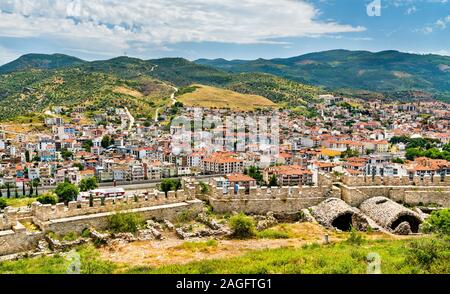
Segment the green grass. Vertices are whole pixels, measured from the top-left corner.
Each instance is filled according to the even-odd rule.
[[[256,233],[256,236],[261,239],[289,239],[291,236],[288,232],[270,229],[267,229]]]
[[[31,204],[36,201],[36,198],[30,198],[26,197],[28,198],[5,198],[6,200],[7,206],[10,206],[16,208],[20,207],[32,205]]]
[[[204,252],[208,252],[210,249],[217,248],[218,244],[217,240],[212,239],[204,242],[185,242],[182,244],[176,247],[176,249],[180,249],[187,250],[194,252],[198,252],[199,251]]]
[[[193,262],[182,265],[172,265],[155,268],[138,267],[130,270],[129,273],[174,274],[267,274],[273,273],[298,274],[363,274],[367,272],[368,264],[367,257],[369,253],[378,253],[381,258],[381,273],[401,274],[422,273],[450,273],[450,246],[448,241],[440,242],[440,255],[421,262],[414,257],[418,249],[411,245],[411,241],[386,241],[382,240],[365,243],[359,246],[349,244],[345,242],[336,244],[324,245],[313,244],[298,248],[285,248],[256,251],[237,257],[225,259]],[[428,238],[424,238],[418,243],[427,243]]]
[[[390,274],[450,273],[450,246],[449,237],[441,236],[439,237],[426,237],[404,240],[382,240],[363,241],[360,245],[352,244],[345,242],[322,245],[315,243],[298,248],[284,248],[253,251],[237,257],[192,262],[185,264],[166,265],[158,268],[142,267],[128,268],[124,265],[119,265],[101,259],[95,248],[91,246],[83,246],[77,250],[81,258],[81,273],[112,273],[171,274],[266,274],[273,273],[300,274],[366,274],[369,263],[367,255],[374,253],[380,255],[381,267],[381,273]],[[18,261],[0,262],[0,273],[65,273],[69,264],[68,260],[60,255],[50,257],[26,258]],[[198,250],[206,250],[217,247],[216,241],[212,240],[204,242],[186,242],[179,246],[183,249]]]
[[[15,261],[0,262],[0,274],[62,274],[67,273],[72,260],[63,254],[58,254],[52,257],[46,256],[34,258],[27,258]],[[99,254],[93,246],[81,246],[76,252],[80,257],[80,271],[84,274],[107,274],[112,273],[117,269],[117,265],[111,262],[100,259]]]

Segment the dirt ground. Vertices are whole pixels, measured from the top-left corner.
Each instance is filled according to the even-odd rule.
[[[100,252],[103,259],[126,265],[126,267],[143,266],[157,267],[172,264],[182,264],[200,260],[224,258],[232,257],[244,254],[250,251],[286,247],[299,247],[305,244],[317,242],[322,243],[324,239],[324,235],[328,233],[330,242],[337,242],[345,240],[349,233],[340,233],[328,230],[317,224],[309,223],[296,223],[294,224],[283,224],[275,227],[272,229],[289,231],[291,238],[287,239],[260,239],[240,240],[218,239],[216,246],[182,246],[187,242],[204,242],[210,240],[208,238],[184,240],[177,238],[174,233],[164,232],[164,240],[158,241],[140,241],[129,243],[120,243],[101,248]],[[369,235],[369,239],[384,238],[394,238],[380,233],[374,233]]]

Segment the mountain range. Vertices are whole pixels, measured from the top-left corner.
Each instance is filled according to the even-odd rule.
[[[127,106],[138,117],[152,117],[155,110],[170,105],[170,97],[174,90],[174,86],[181,90],[194,84],[208,85],[241,93],[263,96],[283,107],[287,107],[302,112],[307,112],[311,103],[319,103],[318,94],[329,92],[360,97],[370,97],[401,99],[424,99],[435,98],[450,102],[450,57],[435,55],[420,55],[389,51],[374,53],[363,51],[334,50],[303,55],[285,59],[231,60],[218,59],[212,60],[202,59],[192,62],[182,58],[167,58],[148,60],[126,57],[119,57],[108,60],[88,62],[75,57],[59,54],[48,55],[42,54],[28,54],[0,67],[0,119],[4,120],[30,113],[38,113],[54,105],[77,106],[85,106],[93,111],[110,106]]]
[[[328,90],[349,92],[368,91],[379,93],[388,98],[414,98],[418,95],[425,98],[430,97],[450,101],[450,57],[430,54],[424,55],[404,53],[392,50],[375,53],[364,51],[332,50],[316,53],[312,53],[285,59],[260,59],[247,61],[243,60],[231,60],[217,59],[213,60],[199,59],[196,63],[235,73],[252,72],[267,73],[298,82],[324,87]]]

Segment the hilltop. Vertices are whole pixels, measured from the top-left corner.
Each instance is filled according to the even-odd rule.
[[[22,71],[30,69],[51,69],[64,68],[83,64],[86,62],[78,58],[62,54],[55,54],[51,55],[41,54],[28,54],[24,55],[17,59],[0,67],[0,74],[9,73],[16,71]]]

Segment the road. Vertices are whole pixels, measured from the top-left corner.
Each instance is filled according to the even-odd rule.
[[[171,103],[172,107],[177,101],[175,97],[176,93],[180,90],[179,89],[173,86],[166,84],[168,86],[173,87],[171,88],[175,91],[171,94],[170,99],[172,101],[172,105]],[[159,113],[159,109],[161,108],[157,108],[155,112],[155,123],[159,122],[158,121]]]
[[[127,115],[129,119],[128,131],[131,131],[132,127],[134,126],[135,120],[131,113],[130,112],[126,106],[125,109]]]

